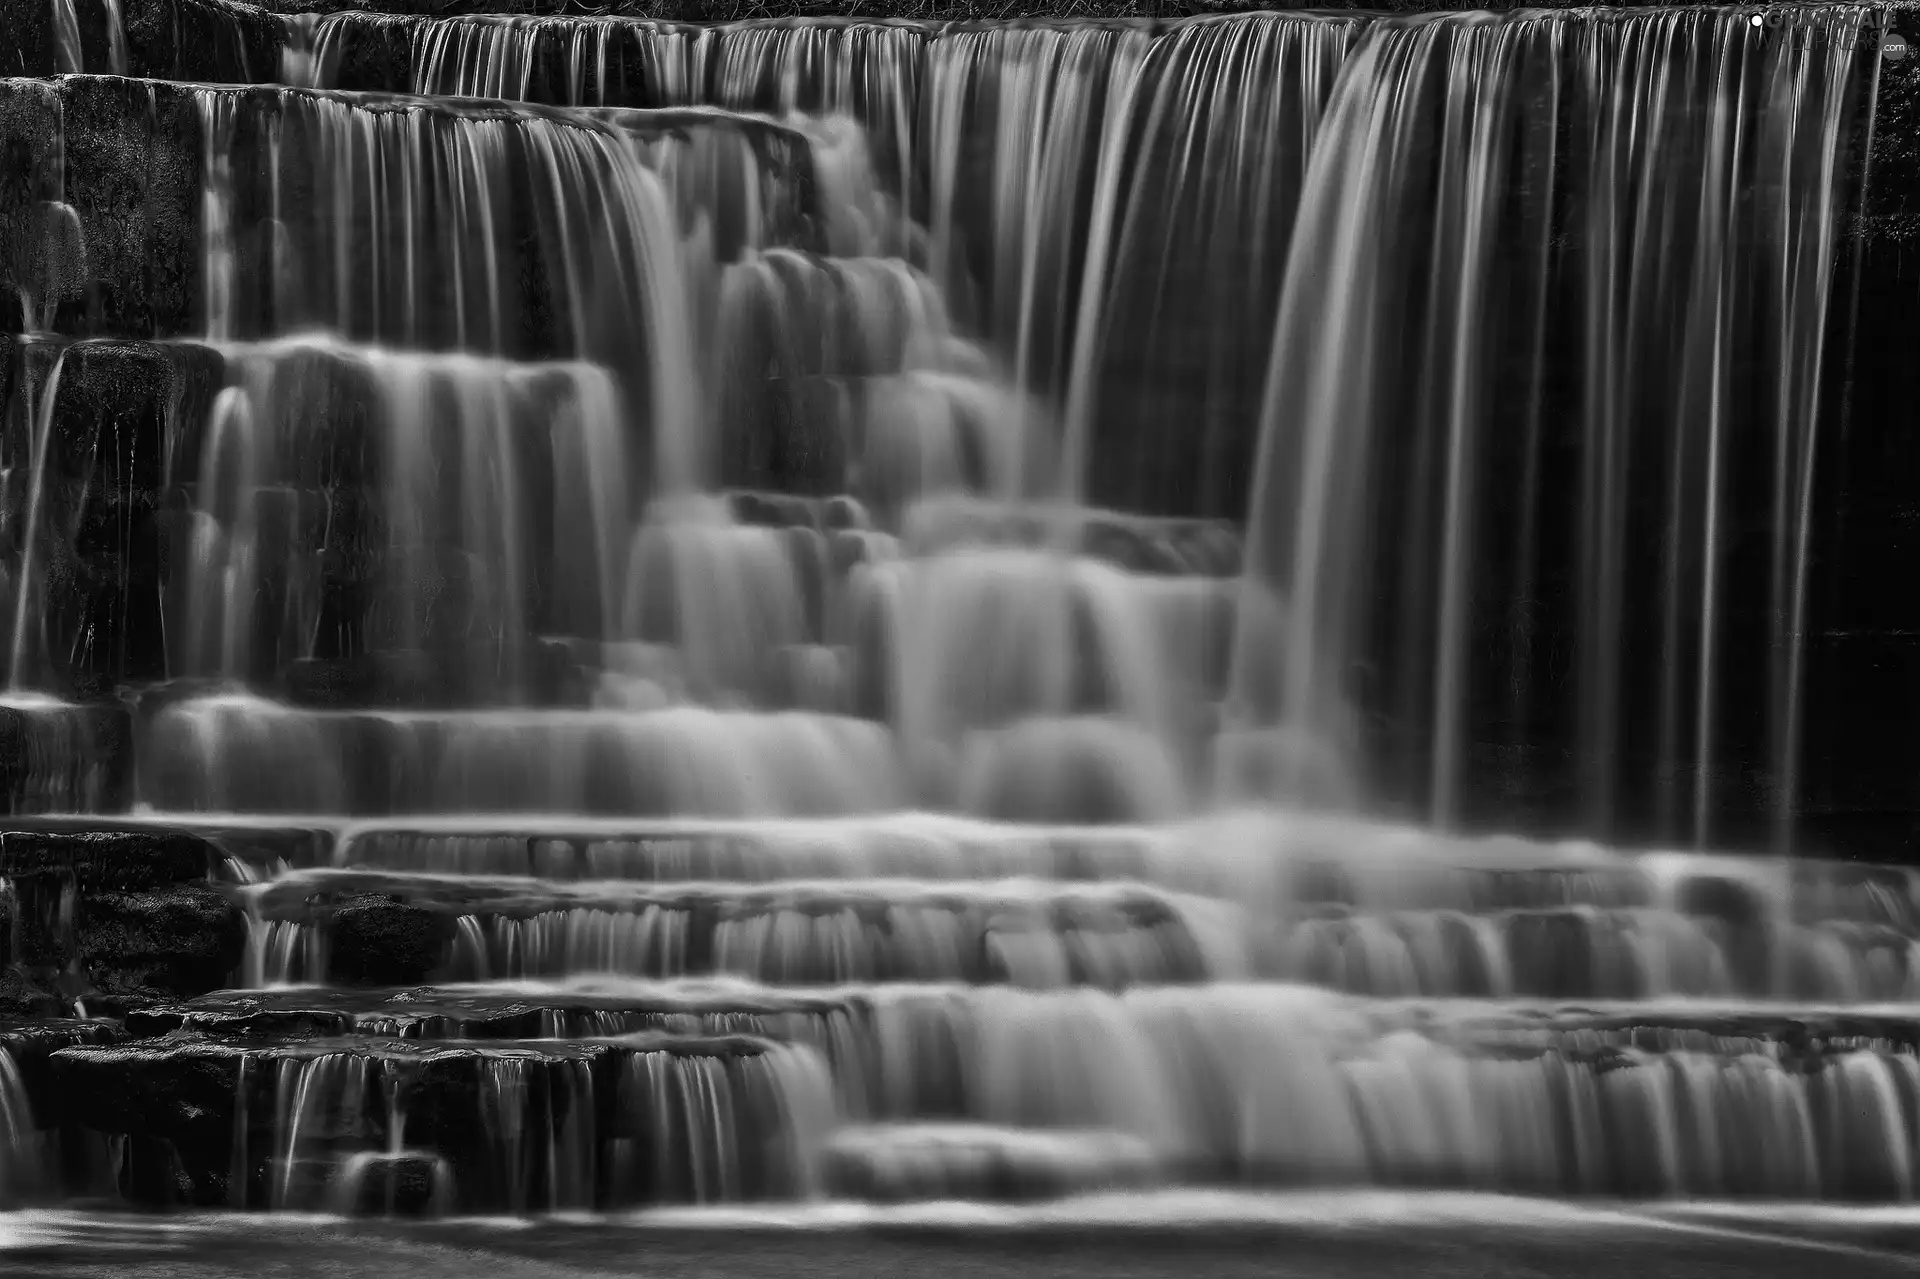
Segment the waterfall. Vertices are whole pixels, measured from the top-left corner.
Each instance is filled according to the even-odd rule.
[[[1394,629],[1392,694],[1433,732],[1426,799],[1442,822],[1458,816],[1467,699],[1498,670],[1469,667],[1467,614],[1488,588],[1505,588],[1506,565],[1475,553],[1475,539],[1500,535],[1494,508],[1472,490],[1504,455],[1483,442],[1485,419],[1508,423],[1493,398],[1507,389],[1488,307],[1495,296],[1548,297],[1534,341],[1569,350],[1556,375],[1581,385],[1577,524],[1581,630],[1590,637],[1577,682],[1580,756],[1594,771],[1593,814],[1616,812],[1627,716],[1661,726],[1652,747],[1669,770],[1691,768],[1692,837],[1711,838],[1716,672],[1724,662],[1721,515],[1728,467],[1767,466],[1774,481],[1774,615],[1771,735],[1784,784],[1797,695],[1799,590],[1819,362],[1831,284],[1828,254],[1836,223],[1858,11],[1847,12],[1828,41],[1776,41],[1764,27],[1680,12],[1568,26],[1517,21],[1420,22],[1378,29],[1351,63],[1329,108],[1274,330],[1249,572],[1278,586],[1292,609],[1278,676],[1260,670],[1272,651],[1242,639],[1235,676],[1244,715],[1340,733],[1345,708],[1330,696],[1369,648],[1364,627]],[[1383,533],[1403,580],[1370,599],[1375,510],[1405,510],[1408,524]],[[1382,432],[1412,415],[1423,465],[1404,476],[1381,459]],[[1665,545],[1649,546],[1626,513],[1631,492],[1666,492]],[[1629,614],[1661,627],[1655,652],[1624,650]],[[1582,235],[1553,244],[1557,200],[1584,210]],[[1771,328],[1750,333],[1730,321],[1736,306],[1764,306]],[[1727,417],[1736,407],[1768,425],[1732,438]],[[1763,173],[1780,175],[1759,202],[1737,200]],[[1387,319],[1417,305],[1428,320],[1406,332]],[[1520,518],[1536,528],[1537,486],[1519,495]],[[1628,604],[1634,574],[1665,586]],[[1764,368],[1733,386],[1733,371],[1763,352]],[[1408,560],[1393,531],[1435,550]],[[1513,423],[1531,440],[1544,426],[1535,418]],[[1527,173],[1566,175],[1528,185]]]
[[[43,508],[51,437],[67,350],[62,348],[48,367],[34,404],[26,502],[18,576],[13,584],[14,604],[8,667],[8,693],[17,696],[31,687],[30,665],[38,658],[39,650],[33,643],[36,621],[46,611],[44,582],[37,588],[34,575],[36,554],[44,554]]]
[[[1887,796],[1817,770],[1815,644],[1848,587],[1832,469],[1884,422],[1849,419],[1856,250],[1884,24],[1865,8],[1308,14],[994,24],[794,20],[695,25],[616,15],[205,14],[274,83],[234,84],[228,53],[176,47],[179,83],[81,75],[89,14],[56,0],[46,82],[0,80],[0,141],[24,158],[0,198],[27,338],[0,339],[6,413],[0,544],[13,628],[0,724],[0,796],[41,816],[0,833],[12,978],[95,1014],[0,1062],[0,1186],[46,1176],[41,1146],[112,1133],[129,1198],[293,1213],[555,1217],[762,1202],[1024,1200],[1206,1188],[1463,1191],[1579,1198],[1913,1201],[1920,1150],[1920,870],[1784,856],[1818,787],[1829,824]],[[101,155],[145,156],[143,240],[105,226]],[[149,19],[104,0],[115,76],[156,58]]]

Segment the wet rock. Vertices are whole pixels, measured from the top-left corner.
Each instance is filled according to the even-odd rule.
[[[51,19],[51,6],[38,0],[0,0],[0,76],[32,76],[49,74],[55,67],[55,47]]]
[[[76,933],[77,959],[97,990],[117,995],[191,996],[224,986],[243,958],[247,930],[242,912],[221,892],[205,884],[182,884],[151,893],[95,893],[82,900]]]
[[[1764,925],[1776,913],[1764,886],[1725,876],[1688,876],[1677,887],[1674,907],[1682,913],[1719,920],[1731,927],[1748,928]]]
[[[0,974],[0,1050],[4,1050],[18,1071],[26,1095],[34,1103],[41,1126],[49,1126],[57,1116],[59,1104],[48,1059],[55,1052],[69,1047],[111,1045],[124,1037],[119,1027],[109,1022],[62,1017],[63,1009],[51,1007],[17,1009],[6,1007],[7,989],[18,984],[18,974]],[[9,1017],[24,1017],[32,1020],[8,1021]]]
[[[61,1016],[69,1010],[68,1000],[36,981],[18,966],[0,967],[0,1017],[29,1018]]]
[[[286,32],[267,7],[200,0],[121,0],[124,65],[128,74],[204,82],[235,83],[270,77],[279,69],[279,54]],[[81,3],[74,6],[81,64],[76,69],[61,55],[52,6],[42,0],[0,0],[0,76],[49,76],[75,70],[98,74],[115,72],[106,5]]]
[[[51,1080],[65,1119],[96,1131],[168,1139],[190,1149],[214,1145],[224,1150],[233,1119],[237,1082],[245,1050],[188,1034],[118,1045],[63,1048],[48,1055]]]
[[[207,83],[247,83],[273,80],[279,73],[288,30],[267,8],[235,3],[210,4],[193,0],[122,0],[129,69],[132,75]],[[88,69],[105,71],[106,65],[89,57]]]
[[[205,1148],[187,1147],[184,1151],[180,1144],[170,1139],[134,1136],[125,1139],[116,1178],[116,1189],[124,1200],[149,1208],[167,1209],[221,1206],[226,1202],[226,1179],[223,1170],[201,1158],[189,1163],[189,1154],[205,1155]]]
[[[57,324],[62,332],[132,336],[191,332],[198,288],[198,220],[199,118],[190,91],[164,83],[86,76],[54,82],[0,81],[0,145],[8,149],[11,170],[29,175],[34,197],[68,205],[87,258],[84,307],[63,309]],[[0,216],[24,217],[16,197],[0,192]]]
[[[453,1178],[445,1160],[427,1153],[405,1152],[395,1154],[370,1153],[353,1156],[336,1173],[329,1197],[335,1209],[356,1215],[381,1216],[418,1216],[443,1214],[453,1207]]]
[[[73,883],[82,892],[133,892],[156,889],[205,878],[214,864],[215,851],[205,839],[180,829],[148,828],[62,830],[16,830],[0,832],[0,875],[18,882],[44,878]]]
[[[346,899],[330,911],[330,980],[344,984],[366,986],[418,984],[441,964],[454,933],[454,921],[446,915],[387,897],[369,895]]]
[[[165,648],[159,598],[167,569],[169,516],[164,488],[180,442],[194,439],[220,384],[224,360],[208,348],[190,343],[35,340],[19,347],[8,447],[37,460],[31,476],[18,476],[38,493],[37,501],[15,500],[14,509],[34,511],[33,525],[18,517],[7,535],[23,558],[30,548],[34,557],[33,588],[45,603],[20,655],[22,683],[79,699],[109,694],[118,683],[161,676]]]

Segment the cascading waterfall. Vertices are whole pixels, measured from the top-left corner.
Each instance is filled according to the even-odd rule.
[[[197,1111],[163,1142],[126,1123],[122,1181],[153,1164],[199,1203],[284,1211],[545,1214],[766,1200],[1039,1197],[1184,1186],[1457,1188],[1566,1196],[1914,1199],[1920,1147],[1920,1050],[1901,1007],[1920,997],[1920,872],[1703,851],[1730,835],[1735,784],[1761,793],[1740,835],[1790,842],[1802,775],[1816,480],[1827,439],[1837,258],[1876,70],[1864,8],[1809,14],[1805,39],[1717,10],[1225,16],[1167,22],[951,25],[333,14],[280,18],[281,84],[176,87],[195,144],[196,330],[163,344],[219,373],[168,398],[149,522],[163,528],[160,681],[122,681],[136,762],[114,806],[218,846],[170,891],[244,918],[236,987],[130,1019],[154,1033],[50,1049],[45,1074],[186,1071]],[[66,383],[85,384],[89,343],[8,345],[32,411],[6,434],[11,655],[0,730],[38,743],[17,793],[106,794],[58,777],[57,756],[93,731],[45,692],[63,661],[45,618],[86,525],[92,471],[60,470]],[[128,897],[104,854],[31,887],[76,937]],[[0,1051],[0,1187],[39,1151],[22,1077]],[[1684,854],[1496,834],[1504,795],[1551,795],[1513,823],[1695,847]],[[43,180],[42,219],[82,262],[79,215]],[[84,71],[76,10],[55,3],[59,70]],[[65,285],[24,297],[29,322],[60,317]]]

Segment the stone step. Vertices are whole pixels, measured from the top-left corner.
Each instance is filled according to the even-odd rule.
[[[426,1040],[578,1039],[655,1031],[700,1035],[747,1034],[779,1039],[829,1039],[831,1023],[853,1016],[854,1004],[847,994],[774,988],[744,982],[708,980],[667,983],[606,982],[474,984],[392,990],[301,988],[216,992],[188,1001],[129,1011],[126,1029],[140,1038],[186,1031],[217,1038],[284,1040],[365,1035]],[[793,1028],[803,1024],[815,1027],[804,1035]]]
[[[402,1135],[419,1156],[444,1161],[451,1181],[447,1194],[468,1211],[612,1207],[703,1199],[714,1188],[730,1199],[805,1193],[800,1151],[781,1159],[776,1151],[807,1106],[825,1100],[824,1075],[804,1052],[750,1036],[643,1033],[596,1040],[464,1043],[369,1037],[242,1044],[180,1032],[120,1046],[60,1048],[48,1056],[51,1098],[60,1124],[120,1135],[168,1166],[188,1203],[301,1209],[337,1201],[341,1177],[364,1172],[368,1157],[393,1150]]]
[[[1683,913],[1743,924],[1763,919],[1848,920],[1909,930],[1920,928],[1920,873],[1909,867],[1871,863],[1612,850],[1581,842],[1553,843],[1502,836],[1456,836],[1380,821],[1266,809],[1163,825],[1070,826],[991,822],[936,812],[774,822],[488,814],[359,821],[345,825],[334,859],[339,866],[441,874],[528,876],[552,880],[739,881],[852,878],[1126,880],[1271,907],[1343,906],[1371,912],[1442,907],[1477,913],[1521,909],[1670,907]]]
[[[289,875],[249,891],[253,936],[248,984],[309,980],[403,982],[436,973],[453,980],[554,978],[599,971],[653,979],[715,973],[778,984],[896,981],[1006,982],[1036,988],[1085,983],[1114,989],[1134,984],[1244,978],[1253,972],[1248,922],[1229,906],[1127,885],[824,882],[765,885],[544,884],[528,881],[320,871]]]
[[[337,819],[305,825],[240,818],[217,819],[205,816],[36,814],[9,816],[0,835],[0,843],[12,839],[17,848],[61,850],[51,855],[35,854],[50,872],[85,874],[83,853],[101,849],[102,875],[137,879],[146,867],[173,865],[227,883],[247,883],[291,869],[331,863],[334,854]],[[204,872],[197,857],[149,851],[156,848],[182,848],[186,840],[197,841],[207,850]]]
[[[395,819],[162,812],[136,816],[14,816],[4,824],[22,850],[29,835],[97,837],[130,865],[154,855],[141,851],[189,835],[207,849],[195,870],[238,884],[309,866],[444,877],[504,876],[524,879],[761,884],[792,880],[1124,881],[1239,902],[1246,907],[1324,917],[1435,909],[1475,913],[1662,907],[1735,926],[1771,920],[1862,925],[1920,932],[1920,872],[1902,865],[1605,849],[1593,844],[1447,835],[1383,821],[1308,815],[1276,808],[1164,825],[1056,826],[993,822],[931,812],[777,821],[498,813],[440,814]]]
[[[961,1167],[1013,1160],[1030,1139],[1029,1186],[1062,1174],[1075,1132],[1113,1133],[1176,1182],[1428,1186],[1645,1197],[1681,1195],[1903,1199],[1913,1194],[1910,1127],[1920,1115],[1920,1077],[1913,1022],[1900,1008],[1837,1010],[1770,1004],[1645,1003],[1589,1006],[1448,1001],[1366,1002],[1288,986],[1210,986],[1184,990],[1036,993],[954,987],[858,991],[845,1018],[799,1023],[816,1043],[766,1021],[718,1035],[681,1027],[564,1041],[385,1038],[219,1039],[185,1029],[119,1046],[60,1048],[48,1057],[64,1121],[164,1145],[198,1202],[229,1202],[236,1143],[250,1164],[340,1158],[389,1148],[390,1115],[404,1115],[407,1147],[449,1161],[466,1207],[500,1206],[525,1148],[568,1152],[524,1172],[537,1204],[562,1184],[561,1207],[747,1198],[750,1167],[771,1168],[788,1196],[803,1192],[842,1124],[962,1124],[1045,1133],[973,1140]],[[922,1127],[889,1147],[884,1135],[854,1134],[850,1182],[873,1194],[902,1193],[916,1146],[940,1141]],[[290,1026],[295,992],[220,997],[238,1017],[223,1028]],[[650,1181],[608,1181],[581,1168],[635,1174],[629,1140],[652,1154]],[[757,1166],[731,1156],[749,1148],[779,1152]],[[304,993],[322,1016],[340,997]]]
[[[103,1046],[118,1042],[124,1037],[120,1025],[111,1021],[73,1019],[60,1016],[58,1009],[38,1015],[26,1009],[32,1020],[15,1020],[15,1013],[0,1007],[0,1072],[2,1077],[9,1062],[28,1100],[41,1099],[31,1120],[36,1127],[45,1128],[56,1125],[56,1089],[48,1059],[60,1049],[79,1046]]]
[[[637,139],[659,156],[682,158],[670,196],[707,213],[720,261],[732,259],[750,232],[768,243],[809,244],[812,170],[808,138],[773,120],[702,110],[647,112],[548,108],[72,75],[55,80],[0,79],[0,142],[9,157],[8,180],[0,189],[0,221],[14,245],[3,283],[25,298],[37,325],[76,335],[168,337],[214,332],[237,337],[330,322],[346,333],[428,347],[482,343],[505,354],[580,353],[562,327],[575,304],[583,312],[626,304],[594,290],[625,285],[564,256],[594,246],[589,227],[567,249],[562,236],[543,241],[541,200],[560,185],[603,184],[596,199],[652,199],[618,183],[638,181],[638,155],[598,141],[608,137]],[[492,202],[492,238],[443,237],[440,225],[484,189]],[[390,150],[394,185],[374,191],[333,173],[355,173]],[[421,145],[453,147],[444,182],[402,159]],[[527,144],[463,149],[461,139],[504,122]],[[226,226],[211,238],[203,220],[208,182],[218,182]],[[213,164],[229,150],[280,157],[278,166]],[[600,234],[645,234],[632,220],[614,219]],[[414,271],[396,271],[390,263],[410,254]]]
[[[0,832],[0,952],[10,956],[11,966],[0,988],[0,1010],[72,1010],[109,1015],[127,1006],[197,994],[226,986],[245,955],[246,924],[230,892],[207,882],[229,858],[217,842],[183,827],[134,823],[119,825],[12,818]]]
[[[1852,1006],[1779,1000],[1669,998],[1564,1001],[1534,998],[1363,998],[1286,982],[1218,983],[1191,989],[1021,991],[947,984],[905,985],[845,984],[819,988],[773,986],[728,977],[648,981],[605,976],[569,980],[468,983],[381,990],[310,987],[223,991],[128,1011],[125,1032],[141,1040],[182,1031],[219,1041],[342,1039],[358,1035],[423,1041],[578,1040],[657,1032],[695,1036],[738,1035],[879,1053],[896,1031],[932,1044],[958,1030],[987,1042],[1013,1025],[1030,1037],[1104,1018],[1134,1034],[1170,1034],[1186,1008],[1200,1029],[1295,1019],[1304,1041],[1321,1037],[1337,1056],[1357,1055],[1374,1038],[1414,1035],[1458,1051],[1526,1058],[1544,1051],[1621,1065],[1635,1054],[1759,1054],[1785,1062],[1805,1062],[1860,1051],[1896,1054],[1920,1049],[1920,1029],[1901,1003]],[[72,1023],[99,1027],[109,1042],[117,1037],[110,1023]]]
[[[251,929],[249,982],[477,980],[603,972],[658,979],[713,972],[776,983],[943,981],[1010,984],[1035,989],[1266,978],[1305,981],[1360,995],[1583,998],[1766,995],[1853,1003],[1909,999],[1920,994],[1920,936],[1889,921],[1728,916],[1711,900],[1683,900],[1674,906],[1504,908],[1477,913],[1453,907],[1359,912],[1343,905],[1249,908],[1243,903],[1120,883],[839,880],[732,884],[567,881],[346,870],[297,872],[249,890]]]

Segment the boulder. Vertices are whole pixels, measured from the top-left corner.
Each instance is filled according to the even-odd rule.
[[[331,909],[329,979],[337,983],[362,986],[402,986],[420,983],[444,961],[447,946],[454,934],[454,921],[446,915],[388,897],[371,895],[348,898]]]
[[[194,996],[224,986],[242,961],[247,941],[244,915],[221,891],[204,884],[181,884],[153,892],[92,894],[81,901],[76,937],[77,959],[96,989],[114,995]]]
[[[334,1210],[356,1215],[379,1216],[419,1216],[444,1214],[454,1206],[454,1182],[447,1161],[430,1153],[405,1151],[394,1153],[379,1152],[356,1155],[345,1161],[334,1175],[328,1197]]]

